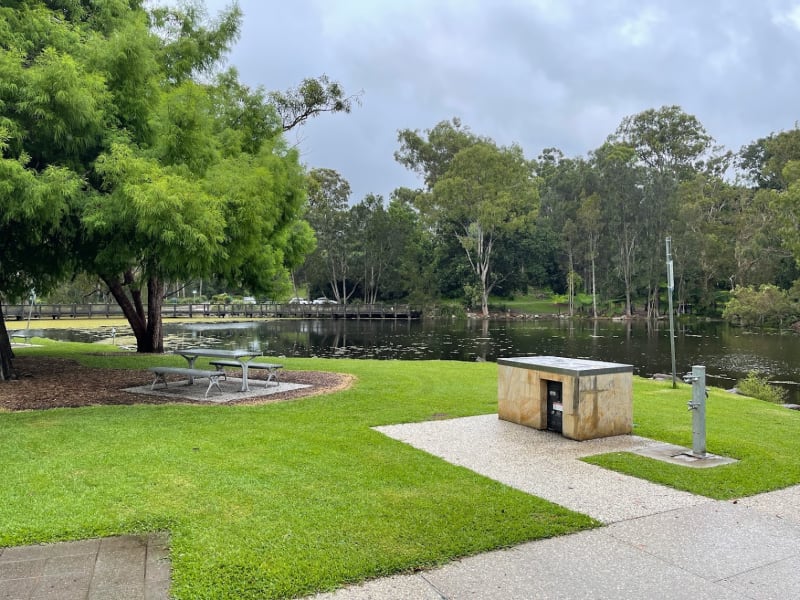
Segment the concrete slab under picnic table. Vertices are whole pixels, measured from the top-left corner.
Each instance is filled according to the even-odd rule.
[[[194,384],[189,385],[186,377],[168,377],[169,382],[167,386],[158,382],[152,390],[150,384],[123,389],[131,393],[178,399],[186,399],[217,404],[222,404],[251,398],[262,397],[293,390],[310,387],[309,385],[292,383],[276,382],[272,381],[265,384],[264,380],[249,378],[249,391],[241,391],[242,379],[230,376],[225,379],[220,379],[219,383],[221,391],[213,387],[206,396],[209,382],[205,379],[197,379]]]

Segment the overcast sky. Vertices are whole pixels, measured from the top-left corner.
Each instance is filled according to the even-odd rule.
[[[241,37],[228,58],[247,85],[285,91],[307,77],[324,74],[341,83],[348,94],[362,92],[361,103],[348,115],[321,115],[288,138],[299,145],[305,165],[335,169],[352,185],[354,203],[370,192],[386,197],[398,186],[420,187],[419,179],[394,161],[398,130],[408,128],[423,131],[456,116],[475,133],[493,138],[499,145],[518,143],[529,158],[536,158],[544,148],[557,147],[569,157],[582,156],[601,145],[625,116],[675,103],[697,117],[716,141],[732,151],[770,133],[793,128],[800,117],[800,1],[784,0],[388,0],[238,0],[244,15]],[[211,16],[231,3],[224,0],[205,0]]]

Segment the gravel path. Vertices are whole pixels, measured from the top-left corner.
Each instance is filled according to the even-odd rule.
[[[579,461],[580,456],[639,449],[658,442],[635,436],[618,436],[578,442],[549,431],[541,431],[500,420],[495,414],[472,417],[375,428],[386,435],[513,487],[593,517],[604,523],[612,523],[705,503],[709,499],[608,470]]]

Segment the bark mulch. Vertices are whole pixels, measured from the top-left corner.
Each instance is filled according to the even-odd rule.
[[[16,411],[99,405],[166,404],[179,402],[173,399],[125,392],[123,389],[152,383],[152,376],[147,370],[99,369],[86,367],[73,360],[38,357],[19,357],[14,359],[14,365],[18,378],[10,381],[0,381],[0,410]],[[307,384],[312,387],[234,401],[227,404],[259,404],[283,401],[346,389],[352,384],[354,377],[346,374],[312,371],[298,371],[284,370],[281,374],[281,382]],[[180,403],[209,404],[180,398]],[[251,378],[259,379],[261,372]]]

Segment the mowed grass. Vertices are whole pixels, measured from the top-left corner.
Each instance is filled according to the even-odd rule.
[[[135,405],[0,413],[0,546],[159,530],[170,530],[174,596],[178,598],[277,598],[301,596],[363,579],[440,564],[460,556],[597,526],[593,520],[510,488],[388,438],[370,428],[375,425],[490,413],[496,411],[496,365],[488,363],[423,362],[281,359],[288,369],[325,370],[352,373],[358,380],[350,390],[290,402],[261,406]],[[44,347],[19,350],[20,355],[68,356],[96,368],[136,368],[182,361],[181,357],[91,354],[109,346],[43,342]]]
[[[731,499],[782,488],[800,483],[800,412],[759,400],[732,394],[710,387],[706,408],[707,452],[738,459],[738,463],[706,469],[696,469],[669,464],[628,453],[614,453],[586,458],[587,462],[680,489],[717,499]],[[681,384],[673,391],[671,382],[656,382],[634,378],[634,434],[692,448],[692,413],[686,409],[692,394],[691,385]]]
[[[542,298],[532,294],[516,295],[513,299],[508,298],[490,297],[490,307],[494,310],[500,309],[509,310],[520,313],[543,315],[552,315],[565,312],[564,307],[560,307],[555,304],[551,298]]]

